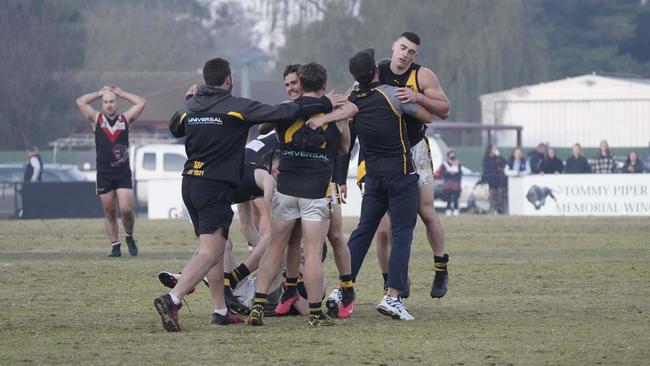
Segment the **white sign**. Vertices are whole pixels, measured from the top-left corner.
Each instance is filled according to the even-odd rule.
[[[182,179],[148,180],[148,219],[190,219],[182,199],[181,189],[182,183]]]
[[[508,181],[508,193],[509,211],[511,215],[554,216],[650,216],[650,174],[561,174],[559,175],[532,175],[520,177],[510,177]]]

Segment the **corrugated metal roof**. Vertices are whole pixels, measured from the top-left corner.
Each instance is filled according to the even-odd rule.
[[[480,95],[479,99],[500,97],[506,95],[515,95],[521,98],[527,97],[536,92],[554,89],[554,92],[571,89],[589,90],[594,91],[606,88],[617,87],[628,87],[631,85],[624,85],[630,83],[637,84],[643,88],[650,86],[650,79],[631,77],[621,77],[605,75],[599,75],[600,74],[588,74],[540,83],[539,84],[527,85]]]

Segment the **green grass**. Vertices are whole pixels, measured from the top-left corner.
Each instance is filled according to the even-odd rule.
[[[304,318],[269,318],[265,327],[232,326],[213,329],[209,324],[211,307],[205,286],[188,297],[193,313],[180,312],[187,331],[176,334],[164,332],[151,301],[165,291],[155,278],[159,270],[178,270],[186,263],[196,245],[188,222],[137,220],[136,233],[141,247],[140,257],[105,258],[108,248],[101,220],[0,221],[0,364],[213,364],[378,365],[424,364],[448,365],[559,364],[648,364],[650,344],[650,226],[647,218],[528,218],[463,216],[443,219],[446,228],[451,274],[450,291],[442,301],[429,298],[432,271],[431,253],[420,223],[417,228],[411,258],[412,296],[405,302],[417,320],[403,323],[381,316],[374,308],[382,295],[381,280],[372,248],[357,282],[358,305],[353,317],[327,329],[308,329]],[[238,259],[246,253],[236,222],[231,229]],[[336,276],[331,254],[325,265],[330,290]],[[345,231],[348,235],[356,222],[348,219]]]

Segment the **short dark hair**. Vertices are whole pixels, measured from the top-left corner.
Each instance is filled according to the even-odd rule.
[[[359,82],[359,84],[368,84],[374,79],[376,67],[374,56],[374,49],[370,48],[361,51],[355,54],[349,61],[349,70],[353,77],[355,81]]]
[[[203,71],[203,75],[206,85],[211,86],[218,86],[222,85],[225,81],[227,77],[231,75],[231,71],[227,60],[219,58],[215,58],[207,61],[204,66]]]
[[[400,35],[400,38],[403,37],[419,46],[421,41],[418,35],[412,32],[405,32]]]
[[[308,63],[299,67],[297,72],[304,92],[316,92],[322,90],[327,80],[327,72],[324,66],[314,62]]]
[[[286,66],[284,71],[283,74],[283,78],[286,78],[286,76],[293,73],[297,73],[299,68],[302,65],[298,64],[290,64]]]

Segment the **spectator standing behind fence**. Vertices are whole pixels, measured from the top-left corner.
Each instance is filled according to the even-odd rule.
[[[529,163],[527,159],[523,157],[522,153],[521,148],[517,147],[513,151],[509,160],[505,168],[505,175],[510,176],[522,176],[531,174],[531,168]]]
[[[557,157],[556,150],[549,147],[546,152],[543,163],[542,168],[542,173],[547,174],[557,174],[562,173],[564,168],[564,164],[561,159]]]
[[[528,157],[531,173],[536,174],[542,172],[543,163],[544,161],[545,155],[547,148],[546,144],[542,143],[539,143],[536,149],[529,152]]]
[[[447,153],[447,160],[443,162],[436,174],[436,178],[442,177],[443,182],[444,195],[446,199],[447,203],[446,215],[450,217],[452,214],[456,217],[459,213],[459,199],[461,191],[461,187],[462,171],[460,161],[456,158],[456,154],[454,150],[449,150]]]
[[[507,163],[504,158],[500,156],[496,144],[489,144],[484,155],[482,163],[483,171],[483,175],[480,181],[487,183],[489,187],[490,212],[496,214],[501,213],[505,213],[505,192],[507,185],[507,178],[504,172]]]
[[[611,154],[609,148],[607,141],[603,139],[600,143],[598,152],[591,162],[591,169],[593,173],[605,174],[614,173],[618,172],[616,161]]]
[[[39,182],[42,180],[43,164],[42,159],[38,152],[38,148],[35,146],[29,146],[26,150],[27,158],[27,162],[25,166],[25,171],[23,181],[26,182]]]
[[[589,163],[586,158],[582,154],[582,149],[580,143],[575,143],[572,148],[572,154],[566,161],[564,169],[564,174],[580,174],[591,173],[591,167]]]
[[[624,173],[644,173],[644,167],[643,163],[639,158],[637,152],[630,152],[624,165],[622,171]]]

